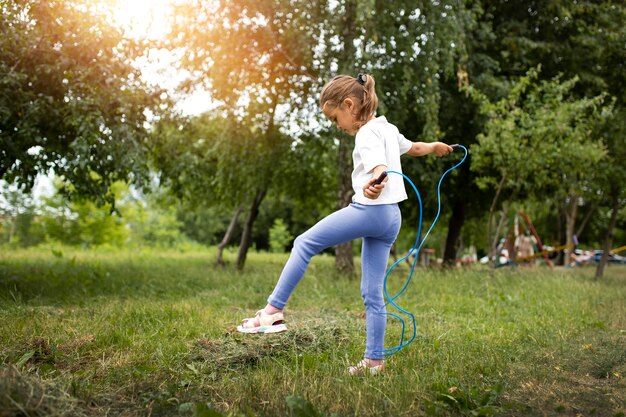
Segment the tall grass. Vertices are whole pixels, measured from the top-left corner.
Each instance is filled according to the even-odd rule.
[[[185,250],[88,251],[65,248],[43,248],[0,253],[0,415],[200,415],[314,416],[537,415],[576,415],[623,416],[626,411],[626,268],[610,266],[604,279],[594,280],[592,269],[491,269],[419,270],[399,304],[416,314],[418,334],[412,344],[387,360],[386,373],[377,377],[348,377],[346,367],[360,359],[364,346],[364,317],[358,282],[336,274],[331,257],[316,257],[287,307],[288,333],[262,336],[237,334],[234,326],[263,306],[286,260],[286,255],[251,253],[244,272],[214,266],[214,251],[201,249]],[[400,336],[400,323],[390,318],[386,345],[396,345]],[[390,293],[398,290],[407,273],[405,268],[390,278]]]

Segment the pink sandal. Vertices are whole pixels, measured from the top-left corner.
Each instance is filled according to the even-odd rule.
[[[242,324],[237,327],[237,330],[242,333],[276,333],[286,331],[287,329],[285,322],[283,313],[281,312],[270,314],[266,313],[263,309],[257,312],[253,318],[244,319]]]
[[[361,360],[358,364],[354,366],[350,366],[348,369],[348,373],[353,376],[363,376],[367,374],[372,375],[376,375],[382,373],[384,370],[384,362],[380,365],[374,366],[369,366],[365,360]]]

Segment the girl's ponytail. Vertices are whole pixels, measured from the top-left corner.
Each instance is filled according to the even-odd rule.
[[[364,124],[366,122],[373,116],[374,116],[378,107],[378,99],[375,90],[375,79],[372,75],[359,74],[357,78],[357,82],[362,85],[364,90],[363,94],[362,103],[357,119]]]

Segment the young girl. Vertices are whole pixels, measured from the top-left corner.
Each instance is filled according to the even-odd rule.
[[[381,184],[375,184],[376,180],[384,171],[391,170],[401,172],[400,155],[406,153],[412,156],[422,156],[432,153],[443,157],[454,149],[441,142],[426,143],[409,141],[383,116],[375,117],[378,104],[374,77],[360,74],[356,78],[348,75],[337,75],[323,87],[320,97],[320,103],[323,113],[341,130],[356,137],[353,159],[352,185],[355,193],[351,204],[323,219],[295,240],[293,249],[272,294],[268,297],[268,304],[252,318],[245,319],[237,330],[246,333],[274,333],[286,330],[283,312],[287,301],[306,271],[312,257],[327,248],[362,237],[362,269],[361,290],[366,312],[366,338],[364,359],[349,368],[349,374],[380,373],[384,367],[383,357],[386,322],[386,312],[383,294],[383,283],[391,247],[397,237],[401,224],[401,216],[398,203],[408,198],[401,175],[389,175]]]

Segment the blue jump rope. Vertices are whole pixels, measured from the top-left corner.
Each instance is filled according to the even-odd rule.
[[[440,178],[437,187],[437,213],[433,222],[424,236],[420,241],[422,225],[422,213],[423,209],[421,197],[417,188],[410,178],[401,172],[393,171],[387,171],[380,176],[376,183],[381,183],[387,174],[394,174],[401,175],[411,186],[415,192],[419,203],[419,219],[415,243],[406,255],[391,265],[385,274],[383,290],[387,301],[385,306],[390,305],[396,308],[399,312],[408,316],[412,319],[413,333],[411,338],[405,342],[405,321],[400,315],[387,312],[386,314],[399,320],[401,324],[401,333],[399,345],[385,349],[380,353],[384,356],[390,356],[398,352],[413,342],[417,334],[417,328],[414,314],[402,308],[395,302],[404,292],[407,288],[412,278],[418,258],[419,253],[426,239],[439,219],[441,211],[441,204],[440,191],[442,182],[446,175],[461,165],[467,157],[468,151],[464,145],[450,145],[454,148],[460,148],[464,150],[464,155],[460,162],[445,171]],[[413,254],[415,255],[409,275],[404,285],[400,291],[392,297],[388,294],[387,285],[388,279],[391,273],[396,266]]]

